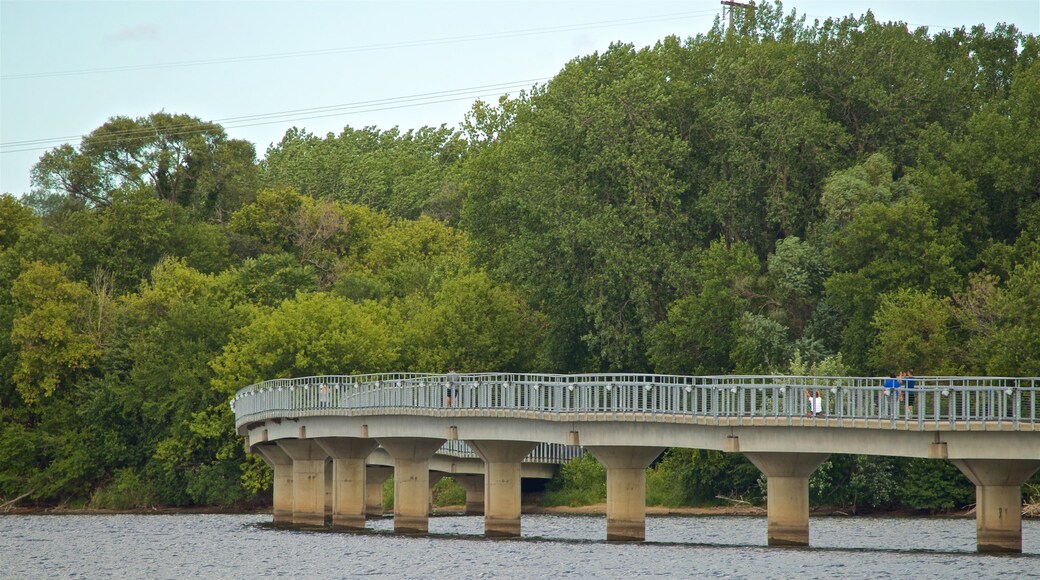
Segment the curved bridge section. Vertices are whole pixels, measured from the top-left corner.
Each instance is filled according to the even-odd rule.
[[[492,373],[457,376],[409,373],[274,379],[241,389],[230,403],[247,448],[261,454],[275,470],[275,519],[304,523],[324,522],[324,507],[304,483],[319,480],[317,463],[332,460],[332,524],[363,527],[366,480],[366,460],[378,446],[392,460],[395,477],[395,529],[404,532],[426,531],[431,460],[440,455],[458,458],[452,471],[474,497],[473,506],[483,503],[487,535],[517,535],[520,530],[519,482],[523,465],[560,463],[587,450],[606,466],[608,477],[608,539],[641,540],[645,534],[645,469],[667,446],[742,452],[767,476],[769,544],[808,545],[808,476],[831,452],[930,458],[952,462],[976,484],[979,551],[1021,551],[1021,486],[1040,466],[1040,378],[971,377],[918,377],[895,384],[878,377],[726,376],[703,377],[624,374],[564,375]],[[465,473],[457,465],[469,460]],[[464,458],[472,452],[481,462]]]

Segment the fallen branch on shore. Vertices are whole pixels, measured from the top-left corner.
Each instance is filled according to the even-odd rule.
[[[716,495],[716,499],[721,499],[733,503],[746,505],[753,506],[751,502],[736,498],[732,498],[720,495]]]
[[[35,489],[31,489],[23,494],[1,505],[0,506],[0,511],[5,512],[10,511],[14,507],[17,502],[34,493]]]

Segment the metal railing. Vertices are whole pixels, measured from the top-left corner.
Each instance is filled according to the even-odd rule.
[[[999,428],[1017,428],[1026,423],[1032,430],[1040,413],[1040,377],[914,377],[913,389],[905,380],[896,388],[886,388],[886,377],[734,376],[698,376],[619,374],[557,375],[545,374],[487,373],[462,375],[456,382],[449,382],[444,374],[385,373],[347,376],[324,376],[269,380],[241,389],[230,402],[238,425],[282,414],[339,414],[366,410],[405,409],[467,413],[477,410],[536,411],[543,418],[565,420],[625,420],[626,414],[642,414],[641,420],[665,420],[677,415],[710,418],[784,418],[809,417],[816,421],[836,419],[839,426],[852,419],[876,420],[875,427],[935,424],[966,429],[965,423],[999,424]],[[820,413],[814,413],[809,400],[819,393]]]
[[[582,456],[584,452],[583,447],[549,443],[539,443],[522,462],[531,463],[560,464]],[[475,459],[479,457],[465,441],[459,440],[448,440],[437,453],[460,458],[471,458]]]

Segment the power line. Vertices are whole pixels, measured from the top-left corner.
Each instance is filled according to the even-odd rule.
[[[377,44],[353,46],[267,54],[251,55],[136,65],[131,65],[60,71],[0,75],[1,80],[15,80],[148,70],[249,62],[362,52],[421,47],[550,34],[562,32],[603,28],[624,25],[641,24],[698,17],[716,14],[717,10],[705,11],[682,12],[633,18],[518,30]]]
[[[221,125],[225,130],[346,115],[444,103],[454,101],[475,99],[498,95],[508,91],[528,89],[535,83],[548,80],[546,77],[423,93],[318,107],[288,110],[216,119],[203,125]],[[88,135],[71,135],[67,136],[0,143],[0,154],[44,150],[73,139],[82,139]],[[155,134],[152,127],[107,133],[95,142],[102,143],[140,136],[149,136]],[[193,123],[187,129],[167,131],[166,135],[175,136],[189,134],[200,131],[200,127]]]

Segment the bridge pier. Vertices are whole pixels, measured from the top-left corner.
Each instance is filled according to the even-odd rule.
[[[258,453],[263,460],[273,470],[273,523],[292,523],[293,519],[293,461],[276,443],[254,445],[252,450]]]
[[[515,537],[521,534],[521,461],[537,446],[536,442],[478,440],[467,440],[467,444],[485,461],[484,490],[485,535],[489,537]]]
[[[1040,460],[962,459],[951,459],[952,463],[976,485],[977,551],[1022,553],[1022,529],[1021,520],[1022,510],[1021,487],[1040,467]]]
[[[313,439],[284,439],[276,443],[292,460],[293,483],[292,490],[293,513],[292,520],[294,524],[325,526],[325,452]]]
[[[430,496],[429,483],[429,460],[444,443],[445,439],[411,438],[388,437],[378,439],[379,444],[394,458],[394,529],[396,533],[428,533],[429,501]]]
[[[587,450],[607,468],[607,541],[645,541],[645,521],[646,517],[645,496],[645,469],[664,451],[663,447],[605,446],[586,446]]]
[[[364,529],[366,509],[366,459],[377,446],[375,440],[343,437],[317,438],[316,443],[331,457],[332,463],[331,478],[332,504],[331,509],[333,526],[354,529]]]
[[[485,511],[485,497],[484,495],[485,483],[483,475],[454,475],[455,480],[466,490],[466,515],[484,515]]]
[[[767,476],[767,540],[769,546],[809,546],[809,499],[808,484],[810,474],[830,455],[823,453],[746,452],[747,458]]]
[[[382,517],[384,512],[383,503],[383,484],[393,473],[393,467],[373,465],[368,465],[366,471],[366,492],[365,497],[366,505],[365,512],[368,519]]]

